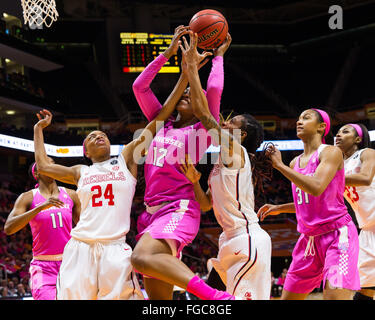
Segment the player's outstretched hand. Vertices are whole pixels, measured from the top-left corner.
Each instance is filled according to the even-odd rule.
[[[273,167],[277,169],[277,168],[283,164],[281,152],[273,145],[269,145],[266,150],[266,154],[272,162]]]
[[[187,153],[185,156],[185,161],[182,161],[181,166],[181,170],[185,175],[189,181],[193,183],[193,184],[199,181],[201,177],[201,173],[198,171],[196,169],[192,163],[189,155]]]
[[[262,221],[269,215],[277,215],[281,213],[279,210],[277,205],[269,204],[265,204],[258,210],[257,215],[260,220],[261,221]]]
[[[165,51],[163,54],[168,59],[174,55],[176,55],[179,48],[181,41],[180,39],[183,35],[188,33],[189,28],[190,27],[181,25],[177,27],[176,28],[174,34],[174,35],[169,46]]]
[[[36,114],[39,120],[36,124],[35,126],[41,127],[43,129],[48,126],[49,126],[52,120],[52,113],[49,111],[45,109],[43,109],[38,113]]]
[[[216,48],[213,50],[214,56],[224,56],[225,53],[229,47],[232,41],[232,37],[231,36],[228,31],[228,33],[225,40],[223,42],[218,48]]]

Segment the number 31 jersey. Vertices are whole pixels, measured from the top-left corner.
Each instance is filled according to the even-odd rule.
[[[338,228],[352,220],[348,212],[344,202],[345,178],[344,167],[340,170],[337,170],[334,176],[324,191],[318,196],[314,196],[305,192],[292,183],[292,189],[294,202],[296,210],[297,226],[297,231],[309,236],[313,236],[331,231]],[[319,158],[321,153],[329,145],[321,144],[314,154],[310,158],[307,164],[304,168],[300,168],[300,161],[301,155],[295,160],[294,170],[306,176],[314,176],[320,162]]]
[[[130,226],[130,215],[133,198],[137,181],[128,169],[122,154],[118,156],[102,162],[96,163],[90,166],[82,166],[81,171],[81,175],[77,185],[77,191],[81,204],[81,210],[80,219],[76,227],[72,229],[71,236],[82,241],[99,240],[113,240],[125,237],[129,230]]]
[[[351,206],[356,215],[359,227],[362,229],[367,229],[375,225],[375,178],[372,182],[369,186],[346,186],[344,195],[346,199]],[[356,174],[360,172],[362,164],[361,159],[361,153],[367,149],[362,149],[357,151],[350,157],[344,161],[345,171],[345,175]]]

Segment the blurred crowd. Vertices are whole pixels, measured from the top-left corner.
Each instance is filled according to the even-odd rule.
[[[1,87],[16,91],[20,90],[33,96],[40,98],[44,98],[45,96],[43,89],[38,85],[33,82],[33,84],[27,76],[19,72],[7,73],[4,68],[0,68],[0,87]]]

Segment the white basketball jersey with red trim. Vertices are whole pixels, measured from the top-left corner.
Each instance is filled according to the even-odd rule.
[[[209,185],[211,192],[214,212],[218,223],[220,224],[224,231],[229,231],[237,228],[246,226],[251,223],[258,222],[258,218],[254,210],[254,191],[252,181],[252,173],[250,160],[247,152],[245,148],[241,146],[243,148],[245,159],[244,167],[239,170],[227,168],[222,162],[220,156],[217,164],[214,165],[209,177]]]
[[[359,227],[362,229],[368,229],[375,226],[375,177],[370,185],[371,186],[346,186],[344,196],[345,198],[351,206],[356,215]],[[344,161],[345,171],[346,175],[359,173],[361,169],[362,164],[361,157],[362,152],[367,149],[362,149],[357,151],[349,158]]]
[[[81,171],[81,175],[78,184],[77,192],[81,203],[81,209],[80,219],[77,225],[71,232],[71,236],[80,240],[111,240],[120,238],[125,236],[129,230],[130,226],[130,215],[133,198],[137,181],[128,169],[122,154],[117,157],[89,166],[82,166]]]

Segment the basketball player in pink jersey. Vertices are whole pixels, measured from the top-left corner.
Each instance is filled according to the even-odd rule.
[[[254,187],[252,181],[261,183],[262,175],[253,167],[256,151],[263,141],[263,128],[253,117],[247,114],[237,116],[223,123],[221,127],[209,111],[207,100],[202,90],[196,62],[199,57],[196,47],[198,40],[197,34],[190,34],[190,45],[184,39],[184,46],[181,46],[182,53],[187,65],[192,108],[205,127],[210,132],[216,143],[227,141],[229,142],[220,144],[219,163],[215,165],[210,174],[208,182],[209,186],[207,193],[203,191],[199,183],[200,174],[190,162],[187,156],[186,163],[182,165],[182,170],[189,180],[193,183],[195,195],[203,211],[208,211],[213,207],[216,218],[223,230],[219,240],[219,249],[218,258],[210,259],[226,286],[226,290],[230,293],[243,299],[256,300],[266,300],[270,299],[271,281],[271,237],[258,225],[258,217],[254,210]],[[268,172],[273,169],[268,159]],[[251,163],[248,151],[251,155],[253,163]],[[238,135],[234,134],[237,129]]]
[[[359,238],[359,254],[358,265],[360,277],[361,290],[355,294],[354,300],[370,300],[374,299],[375,289],[375,181],[374,177],[375,173],[375,150],[370,148],[370,138],[367,128],[361,124],[348,124],[341,127],[336,135],[336,146],[340,148],[344,156],[345,176],[345,182],[346,186],[344,195],[346,199],[351,206],[356,216],[360,230]]]
[[[131,264],[130,258],[132,251],[125,238],[130,226],[130,213],[137,180],[137,167],[151,142],[160,125],[169,118],[185,89],[181,86],[181,76],[174,89],[163,106],[156,112],[154,117],[138,137],[126,145],[118,157],[110,158],[110,143],[105,133],[97,130],[88,134],[83,143],[85,156],[91,160],[93,164],[89,166],[79,165],[69,167],[47,163],[43,135],[43,129],[51,123],[52,117],[51,113],[45,110],[38,114],[39,121],[34,128],[34,139],[36,158],[40,172],[66,183],[77,185],[77,190],[82,206],[80,221],[71,233],[72,238],[67,244],[64,252],[57,285],[57,299],[144,299]],[[178,26],[170,45],[162,55],[166,60],[177,52],[179,38],[188,31],[184,26]]]
[[[171,118],[157,134],[150,145],[144,167],[144,173],[146,186],[144,200],[147,209],[139,217],[137,222],[138,228],[137,243],[132,256],[132,263],[137,271],[144,275],[145,288],[150,299],[172,299],[173,286],[176,285],[205,300],[233,299],[232,295],[209,287],[198,277],[179,259],[182,249],[196,238],[200,223],[200,205],[195,199],[193,186],[180,169],[180,165],[188,152],[196,165],[212,142],[211,138],[202,124],[193,112],[190,102],[189,88],[187,88],[179,101],[176,102],[177,118]],[[164,56],[160,55],[146,67],[133,84],[133,91],[141,109],[150,122],[160,110],[161,104],[150,89],[150,85],[157,73],[167,60]],[[210,110],[215,119],[219,120],[220,103],[224,80],[223,63],[223,57],[231,42],[230,34],[219,48],[215,49],[211,72],[208,78],[206,93]],[[182,62],[183,90],[188,84],[186,65]],[[199,56],[199,63],[203,62],[209,53],[205,52]]]
[[[72,219],[75,225],[79,221],[80,206],[80,202],[75,191],[64,187],[58,187],[55,180],[47,176],[39,174],[35,162],[31,167],[31,174],[38,182],[35,189],[22,193],[17,199],[13,208],[8,217],[4,227],[6,234],[10,235],[22,229],[29,223],[33,239],[33,243],[32,250],[33,258],[30,264],[30,281],[33,299],[36,300],[56,300],[56,282],[62,259],[63,251],[66,244],[70,238],[70,232],[72,228]],[[52,159],[48,157],[47,161],[54,163]]]
[[[328,300],[335,299],[352,299],[353,291],[360,289],[358,266],[357,268],[359,247],[357,230],[348,212],[344,202],[345,177],[343,157],[340,149],[324,143],[330,130],[330,120],[328,115],[325,111],[318,109],[307,109],[301,113],[297,122],[297,136],[303,141],[304,151],[301,155],[293,159],[288,167],[283,164],[280,151],[274,146],[268,147],[269,155],[275,169],[279,170],[283,175],[291,181],[294,202],[282,205],[265,205],[259,209],[258,214],[262,221],[268,214],[291,213],[296,212],[297,224],[297,229],[301,234],[293,251],[293,258],[286,277],[281,299],[305,299],[313,289],[319,287],[322,281],[324,286],[323,298]]]

